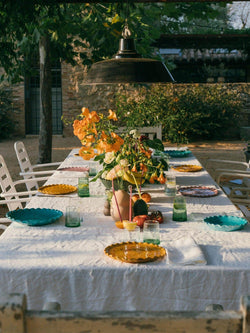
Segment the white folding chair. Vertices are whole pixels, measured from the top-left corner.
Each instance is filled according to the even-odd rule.
[[[57,162],[32,165],[30,161],[29,157],[23,142],[22,141],[19,141],[15,142],[14,147],[20,168],[21,170],[20,175],[25,179],[33,179],[33,182],[27,182],[26,185],[28,191],[32,190],[33,189],[38,189],[39,186],[37,180],[36,176],[48,175],[47,178],[56,171],[54,170],[48,170],[34,171],[35,169],[40,168],[45,168],[49,167],[58,166],[62,163],[61,162]]]
[[[18,192],[16,186],[22,184],[26,184],[26,183],[34,180],[30,179],[26,179],[20,180],[14,182],[10,174],[4,159],[2,155],[0,155],[0,187],[2,192],[0,194],[1,199],[0,200],[0,205],[7,205],[9,211],[18,209],[22,209],[24,204],[30,201],[31,197],[37,193],[37,190],[32,191],[28,191]],[[7,219],[3,218],[0,221],[1,224],[6,224],[6,222],[11,222]],[[41,177],[36,180],[46,180],[46,177]]]
[[[246,186],[243,180],[249,178],[250,170],[249,163],[238,161],[228,160],[212,159],[208,159],[205,164],[205,168],[213,172],[213,176],[215,180],[223,189],[228,196],[232,188],[242,186]],[[222,167],[222,165],[225,166],[226,167]]]
[[[210,169],[214,171],[216,175],[216,176],[222,171],[240,172],[241,171],[250,171],[250,168],[249,163],[240,161],[229,160],[213,159],[207,159],[205,166],[206,169]],[[225,169],[224,166],[222,169],[221,165],[225,165]],[[220,165],[220,167],[217,166]]]
[[[213,159],[208,159],[206,163],[206,168],[211,168],[214,172],[214,178],[217,183],[222,189],[232,202],[234,204],[239,208],[248,220],[250,220],[250,170],[249,163],[240,161],[227,160]],[[222,165],[225,166],[225,168],[222,168]]]

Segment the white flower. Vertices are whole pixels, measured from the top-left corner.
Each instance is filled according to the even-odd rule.
[[[139,134],[138,130],[134,129],[135,130],[132,130],[128,133],[131,135],[135,138],[139,138],[140,136],[140,132]]]
[[[128,167],[129,163],[127,159],[123,159],[121,161],[120,159],[119,165],[122,167],[120,168],[124,168]]]
[[[109,164],[114,160],[115,156],[115,152],[107,152],[105,155],[104,162],[107,164]]]
[[[106,177],[108,173],[108,171],[105,171],[103,172],[101,177],[104,179],[106,179]]]

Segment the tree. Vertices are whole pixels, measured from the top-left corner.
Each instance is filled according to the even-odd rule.
[[[31,70],[30,60],[39,43],[40,61],[41,115],[39,143],[39,163],[50,162],[51,158],[52,135],[51,122],[52,113],[51,102],[51,73],[50,63],[53,58],[58,58],[76,65],[75,56],[79,55],[84,65],[90,66],[93,62],[110,57],[116,52],[123,25],[126,17],[137,43],[137,48],[139,53],[146,57],[152,57],[155,51],[151,43],[160,36],[161,32],[174,31],[173,23],[181,25],[185,21],[199,17],[214,17],[218,12],[218,7],[213,6],[209,3],[168,3],[140,4],[130,3],[128,8],[127,3],[100,4],[60,4],[56,1],[48,1],[45,6],[42,1],[28,1],[11,0],[0,3],[0,44],[1,48],[0,59],[0,66],[4,68],[8,79],[13,82],[24,79],[25,71]],[[220,3],[220,7],[225,5]]]

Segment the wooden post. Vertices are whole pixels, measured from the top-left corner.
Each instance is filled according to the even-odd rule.
[[[250,296],[245,296],[241,298],[241,310],[243,314],[243,329],[242,333],[250,333]]]
[[[26,307],[26,299],[25,295],[17,294],[11,294],[9,295],[1,296],[0,301],[0,331],[4,333],[25,333],[25,318],[24,318]]]

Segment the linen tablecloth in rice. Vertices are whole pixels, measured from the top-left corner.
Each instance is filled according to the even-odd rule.
[[[250,228],[248,224],[243,230],[232,232],[220,232],[209,230],[203,221],[204,216],[223,214],[235,214],[240,213],[220,189],[218,196],[206,198],[187,197],[188,222],[175,222],[171,221],[173,199],[166,197],[162,186],[152,186],[147,189],[152,196],[150,211],[159,210],[163,213],[165,222],[161,226],[161,246],[168,248],[179,239],[191,236],[200,247],[208,265],[195,266],[171,265],[166,258],[160,261],[142,264],[129,264],[113,260],[104,254],[104,248],[108,245],[126,240],[128,236],[125,230],[117,229],[111,217],[105,217],[102,213],[105,199],[103,184],[98,181],[90,185],[91,196],[87,198],[79,198],[76,193],[68,196],[46,196],[38,195],[31,200],[27,207],[53,208],[64,211],[67,205],[76,205],[81,211],[82,222],[79,228],[65,228],[63,218],[52,224],[40,227],[30,227],[13,222],[0,238],[0,270],[1,292],[15,293],[26,293],[28,302],[28,308],[41,309],[44,303],[50,301],[59,301],[63,310],[101,311],[126,310],[150,311],[181,310],[203,310],[207,304],[218,303],[226,309],[238,309],[241,295],[250,295]],[[216,185],[206,171],[206,170],[194,173],[176,173],[178,185]],[[63,183],[76,185],[79,172],[62,171],[57,170],[48,183]],[[72,152],[60,167],[81,166],[85,163]],[[171,159],[171,164],[200,164],[193,156],[183,159]]]

